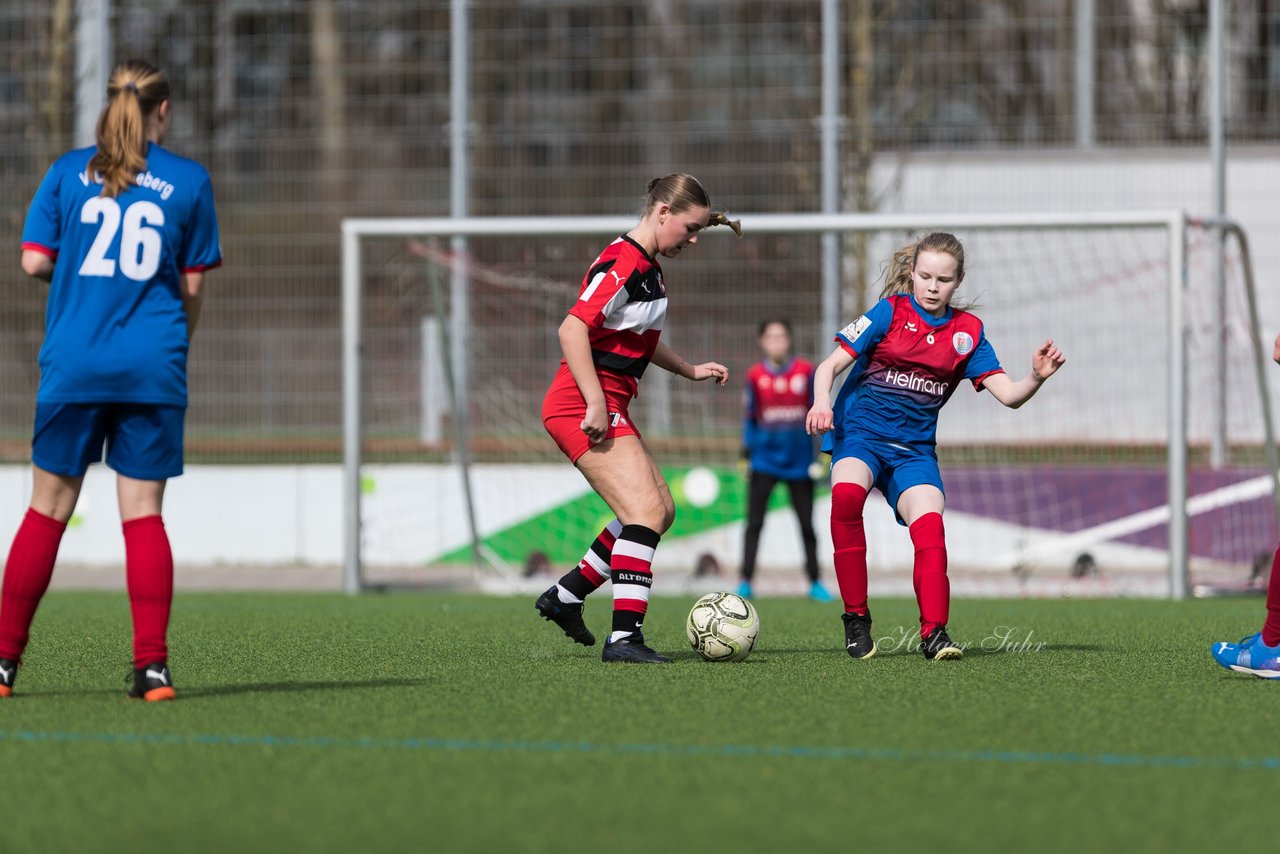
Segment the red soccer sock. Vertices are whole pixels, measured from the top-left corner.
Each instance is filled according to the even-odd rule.
[[[943,519],[940,513],[928,513],[916,520],[909,529],[915,550],[913,580],[920,612],[921,626],[921,637],[926,637],[936,626],[946,624],[949,614],[949,581],[947,575],[947,557]]]
[[[1262,631],[1262,642],[1271,647],[1280,645],[1280,548],[1278,548],[1273,559],[1268,591],[1266,602],[1267,616]]]
[[[867,547],[863,517],[863,511],[869,491],[856,483],[835,483],[832,489],[831,528],[834,549],[833,562],[838,585],[846,613],[868,614],[868,590]]]
[[[20,659],[29,639],[29,631],[34,615],[50,581],[61,539],[66,529],[66,524],[29,508],[14,538],[6,565],[0,597],[0,657],[16,661]]]
[[[134,667],[142,667],[153,663],[168,661],[166,638],[173,591],[173,560],[169,542],[161,516],[152,515],[123,522],[126,556],[126,577],[134,628]]]

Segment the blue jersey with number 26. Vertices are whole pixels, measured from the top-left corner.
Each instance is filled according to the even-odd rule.
[[[41,378],[36,401],[54,403],[128,402],[186,406],[188,332],[180,288],[181,273],[205,271],[222,263],[218,229],[209,174],[200,164],[149,144],[146,170],[117,197],[101,196],[102,186],[87,169],[95,147],[69,151],[52,165],[32,200],[23,232],[23,249],[43,252],[55,260],[46,315],[46,334],[40,354]]]

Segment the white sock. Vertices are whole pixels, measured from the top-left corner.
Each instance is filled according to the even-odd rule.
[[[567,604],[582,604],[583,600],[575,596],[561,585],[557,584],[557,595],[560,602]]]
[[[608,638],[608,642],[612,643],[631,636],[634,632],[626,631],[613,631]]]

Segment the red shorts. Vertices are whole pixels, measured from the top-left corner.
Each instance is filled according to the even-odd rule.
[[[592,443],[580,427],[586,412],[586,403],[568,367],[562,363],[544,399],[542,413],[544,427],[562,451],[573,463],[592,447]],[[641,435],[628,414],[628,407],[633,395],[630,387],[624,380],[605,373],[599,375],[604,393],[609,424],[605,438],[610,439],[625,435]]]

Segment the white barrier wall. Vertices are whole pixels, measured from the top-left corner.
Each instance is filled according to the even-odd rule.
[[[339,565],[342,558],[341,467],[340,466],[189,466],[183,476],[169,482],[164,516],[177,564],[186,569],[223,566],[270,567]],[[365,563],[371,567],[418,567],[469,542],[465,510],[458,498],[458,470],[444,465],[368,466],[365,477],[371,486],[364,507]],[[586,486],[577,471],[567,465],[477,465],[472,472],[479,524],[486,535],[585,494]],[[59,562],[98,568],[123,565],[123,547],[112,472],[98,464],[89,470],[81,500],[60,548]],[[1050,531],[1033,531],[993,520],[952,513],[948,548],[953,566],[1007,574],[1014,557],[992,563],[992,555],[1012,555],[1040,537],[1056,537]],[[664,572],[690,573],[701,553],[713,553],[729,575],[737,575],[744,526],[740,520],[682,538],[668,537],[658,551],[655,568]],[[882,500],[867,504],[868,538],[876,544],[868,561],[873,572],[911,566],[912,543]],[[761,568],[794,570],[799,579],[802,548],[792,510],[786,508],[768,513],[758,558]],[[0,535],[5,549],[30,500],[30,469],[0,465]],[[1161,571],[1164,554],[1120,545],[1094,548],[1109,567]],[[817,500],[814,512],[822,574],[830,581],[829,498]],[[404,518],[406,506],[433,507],[435,512],[413,520]],[[488,498],[515,492],[528,498],[518,506]],[[1069,565],[1072,551],[1044,564],[1061,569]],[[404,500],[412,491],[418,498],[415,506]]]

